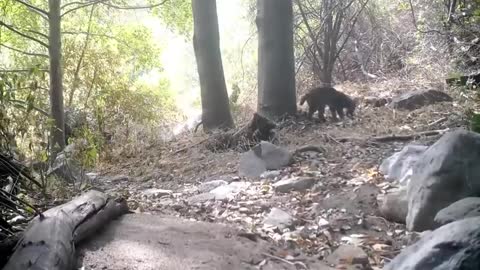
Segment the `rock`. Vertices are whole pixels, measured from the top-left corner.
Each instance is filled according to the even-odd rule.
[[[266,165],[266,163],[252,150],[251,150],[241,155],[239,167],[238,171],[240,176],[247,177],[255,178],[260,176],[261,174],[267,170]]]
[[[384,270],[473,270],[480,269],[480,217],[473,217],[450,223],[422,236],[419,241],[403,250],[400,254],[395,257],[389,264],[385,266]]]
[[[90,173],[86,173],[86,176],[89,181],[92,182],[96,181],[99,177],[99,175],[97,173],[91,172]]]
[[[388,158],[383,161],[379,168],[380,172],[384,175],[386,180],[393,181],[398,181],[402,185],[407,185],[409,181],[413,171],[413,167],[419,158],[425,151],[429,147],[421,145],[411,144],[404,147],[401,151],[397,152]]]
[[[217,175],[215,176],[211,176],[206,178],[203,182],[208,182],[213,181],[220,180],[227,181],[225,182],[230,183],[234,181],[237,181],[241,178],[235,175]]]
[[[190,204],[203,203],[210,200],[228,200],[233,199],[236,195],[245,190],[252,184],[248,182],[233,182],[229,184],[223,184],[216,187],[208,192],[201,193],[193,196],[187,199]]]
[[[438,211],[461,199],[468,197],[476,197],[480,195],[480,134],[463,130],[457,130],[443,135],[435,144],[428,148],[420,158],[414,168],[412,177],[408,187],[409,210],[406,220],[408,230],[420,231],[435,228],[434,218]]]
[[[408,206],[407,187],[402,187],[393,192],[383,195],[379,201],[378,205],[380,205],[379,209],[383,217],[390,221],[405,224],[407,213],[408,215]]]
[[[369,262],[368,255],[359,247],[352,245],[341,245],[332,253],[326,258],[326,262],[330,264],[338,265],[342,265],[360,266],[353,268],[340,268],[343,269],[371,269]]]
[[[410,110],[414,110],[422,107],[428,105],[440,102],[451,102],[452,98],[444,92],[431,89],[426,90],[421,90],[413,91],[394,97],[389,105],[390,106],[396,109]]]
[[[480,216],[480,197],[469,197],[458,201],[439,211],[435,217],[435,222],[441,226],[455,221],[470,217],[475,217]]]
[[[315,178],[309,177],[294,177],[296,178],[292,178],[281,180],[273,184],[274,187],[276,192],[285,193],[292,191],[298,191],[300,192],[305,191],[309,189],[315,184],[316,180]]]
[[[263,179],[267,179],[274,180],[275,178],[280,176],[281,175],[281,171],[279,170],[275,170],[271,171],[266,171],[260,175],[260,178]]]
[[[116,175],[118,176],[113,176],[110,178],[105,179],[105,181],[112,182],[110,183],[115,183],[127,181],[129,180],[129,177],[124,175]]]
[[[233,199],[236,195],[242,191],[246,190],[251,184],[252,183],[246,182],[232,182],[231,184],[225,185],[220,186],[210,191],[209,193],[214,194],[215,199],[218,200],[222,200]]]
[[[294,222],[294,218],[288,213],[278,208],[272,208],[270,212],[267,216],[264,222],[264,224],[277,227],[278,229],[282,230],[286,228],[288,228],[292,226]]]
[[[173,192],[170,190],[159,189],[155,188],[153,188],[145,190],[142,192],[143,196],[144,196],[148,198],[159,198],[164,196],[168,196],[172,195]]]
[[[215,195],[211,193],[201,193],[188,198],[187,201],[189,204],[193,204],[202,203],[212,200],[215,200]]]
[[[213,180],[211,181],[202,183],[198,188],[198,191],[202,193],[207,192],[209,192],[214,189],[220,186],[226,185],[229,183],[223,180]]]
[[[249,151],[243,154],[240,160],[239,168],[239,172],[240,176],[253,177],[258,177],[267,170],[277,170],[290,164],[292,160],[292,154],[287,150],[265,141],[263,141],[254,147]]]

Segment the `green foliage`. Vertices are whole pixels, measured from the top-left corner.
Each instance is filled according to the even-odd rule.
[[[470,130],[474,131],[475,132],[480,133],[480,114],[478,113],[474,113],[470,115],[469,120]]]
[[[168,0],[161,6],[154,11],[158,14],[161,18],[164,23],[173,30],[179,33],[189,39],[191,38],[193,30],[193,18],[191,0]]]

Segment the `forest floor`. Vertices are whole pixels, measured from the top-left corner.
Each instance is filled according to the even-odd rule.
[[[463,126],[464,103],[461,92],[446,91],[454,98],[454,102],[431,105],[412,111],[395,111],[387,107],[376,108],[361,104],[356,112],[356,119],[339,122],[318,123],[305,120],[285,121],[277,131],[280,145],[292,151],[304,145],[318,145],[326,150],[322,153],[303,153],[295,156],[295,162],[290,166],[276,173],[278,178],[287,178],[297,176],[311,176],[317,179],[315,186],[307,192],[276,193],[272,187],[272,181],[264,179],[246,179],[238,176],[238,166],[241,152],[231,151],[212,153],[201,143],[205,138],[204,134],[186,134],[168,143],[157,143],[134,154],[123,154],[119,160],[101,166],[100,174],[117,177],[106,177],[96,185],[108,193],[127,197],[131,209],[135,212],[176,216],[190,220],[229,224],[238,227],[248,235],[269,240],[284,249],[277,256],[288,259],[300,252],[322,260],[342,243],[353,243],[361,247],[368,256],[370,264],[374,269],[379,269],[404,247],[416,240],[416,235],[406,231],[404,225],[390,222],[381,217],[378,211],[377,197],[394,187],[378,171],[378,167],[385,158],[409,143],[431,144],[440,136],[422,137],[416,140],[379,142],[368,139],[376,136],[407,135],[428,131]],[[250,184],[230,199],[220,201],[191,199],[200,193],[201,184],[212,180],[245,181]],[[398,92],[413,91],[420,86],[405,85],[393,88],[394,83],[377,85],[368,89],[350,85],[344,85],[338,89],[356,97],[379,96],[391,96]],[[289,213],[294,219],[294,230],[276,230],[264,224],[264,219],[273,207],[279,208]],[[388,89],[396,89],[394,93]]]

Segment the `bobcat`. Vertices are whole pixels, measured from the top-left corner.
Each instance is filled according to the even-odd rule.
[[[302,96],[300,101],[300,105],[303,105],[306,101],[309,106],[308,118],[311,119],[316,110],[318,112],[318,116],[321,121],[325,121],[324,110],[326,105],[328,105],[333,119],[337,121],[337,113],[340,118],[344,119],[344,113],[343,109],[346,107],[347,111],[346,115],[353,119],[353,114],[355,110],[356,104],[350,97],[343,93],[338,91],[331,87],[319,87],[311,90],[306,94]]]

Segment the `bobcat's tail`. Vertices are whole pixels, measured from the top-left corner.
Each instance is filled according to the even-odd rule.
[[[300,105],[303,105],[308,98],[309,97],[309,93],[306,93],[308,94],[304,94],[301,98],[300,101]]]

